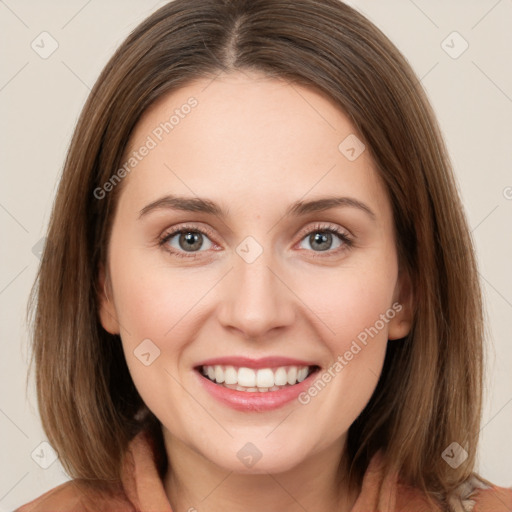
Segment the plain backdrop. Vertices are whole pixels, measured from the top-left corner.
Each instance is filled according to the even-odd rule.
[[[0,278],[1,393],[0,400],[0,510],[10,510],[68,479],[58,460],[44,469],[53,459],[38,417],[33,380],[25,387],[29,350],[25,313],[27,298],[39,263],[38,250],[45,231],[68,144],[80,111],[91,88],[109,57],[133,28],[164,3],[147,0],[48,0],[41,2],[26,0],[0,0],[0,101],[2,130],[0,197],[1,255]],[[411,63],[430,99],[446,140],[477,249],[486,307],[489,353],[478,471],[496,484],[509,487],[512,482],[512,321],[512,143],[512,0],[353,0],[349,2],[385,32]],[[44,54],[59,44],[50,56]]]

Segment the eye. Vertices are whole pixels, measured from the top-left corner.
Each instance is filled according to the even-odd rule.
[[[199,249],[204,246],[206,240],[206,250],[210,249],[214,246],[209,238],[209,234],[208,230],[202,229],[195,227],[182,226],[164,234],[164,235],[159,241],[159,246],[165,246],[166,250],[179,257],[195,257],[194,253],[201,252]]]
[[[326,225],[318,224],[308,231],[303,239],[309,246],[309,250],[318,253],[324,252],[328,254],[314,254],[313,257],[319,257],[330,256],[349,249],[353,246],[353,241],[349,235],[336,226],[332,225]],[[334,248],[332,247],[333,243],[336,244]]]
[[[198,253],[205,252],[214,247],[214,243],[210,240],[211,234],[209,230],[195,226],[188,226],[180,226],[166,233],[159,240],[159,245],[172,254],[178,257],[187,258],[195,258]],[[318,224],[304,233],[301,242],[305,241],[310,246],[305,250],[312,251],[314,257],[328,257],[350,249],[353,245],[353,241],[350,236],[335,225]],[[201,252],[201,248],[206,250]],[[331,246],[335,244],[334,248]]]

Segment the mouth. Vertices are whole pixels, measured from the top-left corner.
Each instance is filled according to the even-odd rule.
[[[204,364],[194,368],[202,377],[219,386],[228,389],[250,393],[260,393],[262,394],[276,392],[296,386],[321,369],[318,365],[287,365],[253,368],[246,366],[241,366],[217,364]]]
[[[214,358],[201,361],[194,368],[201,388],[217,402],[223,405],[242,412],[258,412],[271,411],[294,403],[298,398],[311,384],[322,367],[311,361],[285,357],[270,356],[258,359],[236,356]]]

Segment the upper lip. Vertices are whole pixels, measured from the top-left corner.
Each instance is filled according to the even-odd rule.
[[[308,367],[313,366],[318,366],[314,362],[279,356],[271,356],[255,359],[244,357],[229,356],[231,357],[223,357],[213,358],[200,362],[196,367],[221,365],[228,366],[253,368],[254,369],[288,366],[304,366]]]

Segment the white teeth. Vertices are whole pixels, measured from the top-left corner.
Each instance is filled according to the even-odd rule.
[[[223,371],[221,367],[219,366],[215,366],[215,379],[217,383],[223,383],[225,379],[225,376]]]
[[[249,387],[254,387],[256,384],[256,374],[254,370],[249,368],[242,367],[238,369],[238,377],[237,381],[240,386]]]
[[[276,371],[274,375],[274,379],[276,387],[277,386],[283,386],[287,384],[288,377],[287,376],[287,372],[285,368],[281,367],[276,370]]]
[[[232,366],[227,366],[224,372],[224,379],[226,384],[237,384],[238,380],[237,373],[236,369]]]
[[[297,378],[298,382],[302,382],[307,376],[308,372],[308,368],[302,368],[298,371],[297,376]]]
[[[257,387],[262,388],[268,388],[274,386],[274,374],[272,370],[268,368],[264,369],[258,369],[256,376],[256,383]]]
[[[297,367],[290,367],[290,368],[287,373],[287,380],[288,384],[292,385],[296,383],[297,377]]]
[[[202,366],[201,372],[211,380],[226,387],[240,391],[257,392],[276,391],[286,386],[290,386],[303,381],[308,375],[309,371],[309,367],[286,366],[288,367],[254,369],[245,367],[239,367],[215,365],[213,366]]]

